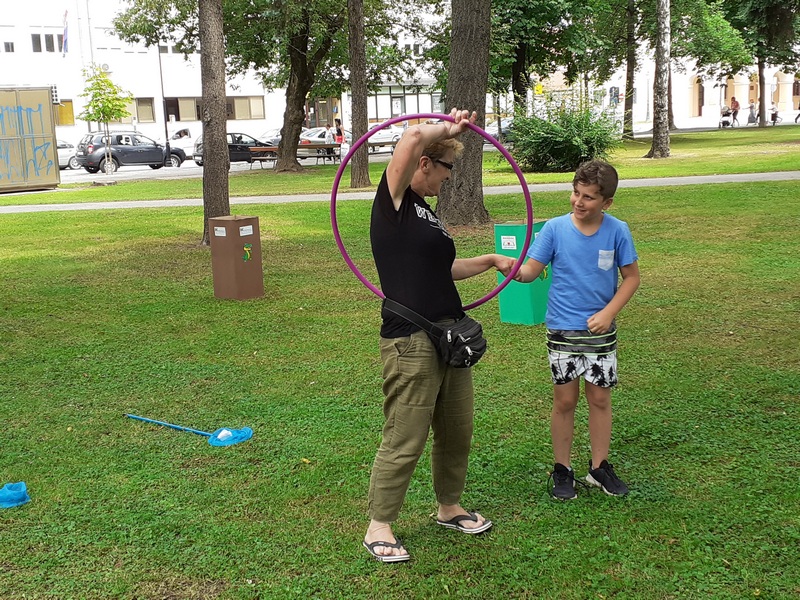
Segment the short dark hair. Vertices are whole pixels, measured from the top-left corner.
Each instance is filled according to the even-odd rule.
[[[619,180],[617,170],[607,162],[596,159],[581,164],[576,171],[573,181],[573,186],[579,183],[586,185],[598,184],[600,193],[604,199],[612,198],[616,192]]]

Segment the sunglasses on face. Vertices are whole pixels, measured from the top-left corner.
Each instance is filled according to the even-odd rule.
[[[434,159],[434,163],[435,162],[440,164],[449,170],[452,170],[454,166],[452,163],[449,163],[439,159]]]

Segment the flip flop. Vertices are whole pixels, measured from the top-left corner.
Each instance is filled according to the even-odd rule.
[[[375,547],[383,547],[399,549],[403,547],[401,539],[396,537],[396,542],[392,543],[384,541],[378,541],[370,543],[369,544],[364,540],[362,544],[376,561],[391,563],[400,562],[405,562],[410,560],[410,555],[407,553],[403,555],[382,555],[375,552]]]
[[[477,527],[473,528],[464,527],[460,522],[467,521],[472,521],[477,522],[478,518],[475,512],[470,511],[468,514],[457,516],[447,521],[437,520],[437,524],[449,529],[454,529],[467,534],[478,534],[488,530],[493,526],[492,522],[486,519],[483,524]]]

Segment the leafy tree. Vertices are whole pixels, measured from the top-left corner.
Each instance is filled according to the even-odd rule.
[[[105,172],[110,175],[113,171],[109,123],[127,117],[131,113],[126,109],[132,99],[132,95],[112,82],[107,73],[95,63],[82,70],[86,83],[86,87],[80,97],[88,99],[84,110],[78,115],[79,119],[89,122],[95,122],[102,126],[105,136],[105,156],[104,160]]]
[[[255,71],[267,89],[286,88],[286,106],[276,169],[281,170],[300,171],[296,155],[301,128],[305,119],[305,103],[308,96],[337,95],[347,87],[346,71],[349,62],[346,24],[347,6],[339,0],[223,0],[224,31],[227,51],[227,72],[232,75]],[[130,7],[114,20],[115,31],[123,40],[151,45],[161,39],[175,42],[178,48],[189,54],[197,46],[198,18],[196,0],[127,0]],[[374,90],[384,78],[406,79],[413,66],[391,35],[391,24],[403,20],[408,1],[388,5],[379,0],[366,0],[364,4],[364,36],[369,58],[367,82]]]
[[[759,100],[759,125],[764,128],[767,123],[766,113],[767,107],[765,69],[768,65],[783,66],[785,70],[791,70],[800,66],[800,0],[722,0],[729,21],[741,34],[748,48],[756,58],[758,73],[759,88],[761,92]]]

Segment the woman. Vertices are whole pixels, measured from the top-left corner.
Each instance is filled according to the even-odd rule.
[[[753,124],[757,123],[757,107],[755,101],[751,99],[749,105],[748,124]]]
[[[382,441],[373,465],[369,493],[369,515],[371,520],[363,544],[374,558],[383,562],[404,562],[411,557],[392,530],[391,523],[397,518],[413,472],[425,446],[429,430],[433,430],[432,462],[433,482],[438,505],[437,524],[466,533],[478,533],[488,530],[493,524],[478,513],[468,513],[461,505],[473,428],[473,390],[471,369],[452,368],[440,358],[427,334],[414,325],[383,308],[380,347],[383,364],[384,424]],[[438,195],[443,182],[448,179],[455,160],[464,148],[455,138],[477,119],[477,113],[453,109],[451,115],[455,121],[411,126],[401,138],[379,184],[372,210],[370,237],[381,286],[386,296],[437,322],[452,322],[463,316],[462,303],[453,280],[468,278],[494,267],[507,275],[513,267],[514,258],[491,254],[456,260],[453,240],[424,198]]]
[[[341,119],[335,117],[335,143],[342,144],[344,143],[344,131]]]

